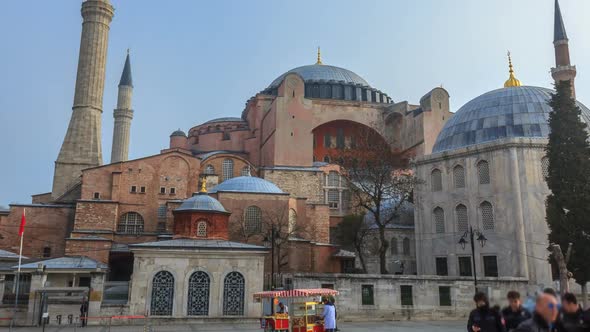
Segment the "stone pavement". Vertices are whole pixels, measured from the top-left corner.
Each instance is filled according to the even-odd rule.
[[[377,332],[420,332],[425,331],[448,332],[464,331],[466,327],[466,323],[462,321],[390,321],[386,322],[343,322],[339,327],[342,332],[362,332],[366,331]],[[184,325],[164,325],[151,327],[151,332],[249,332],[262,332],[258,325],[254,324],[188,324]],[[109,327],[99,327],[95,326],[83,328],[49,326],[45,328],[45,332],[109,332]],[[144,332],[144,326],[112,326],[110,332]],[[41,327],[29,328],[14,328],[14,332],[41,332]],[[8,331],[8,328],[0,328],[3,331]]]

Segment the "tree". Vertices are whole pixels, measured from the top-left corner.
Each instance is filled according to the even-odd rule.
[[[562,249],[567,248],[568,243],[572,242],[572,250],[568,265],[568,269],[576,280],[582,287],[584,304],[586,304],[586,284],[590,279],[590,265],[587,260],[590,255],[590,193],[590,147],[588,140],[587,125],[580,120],[581,111],[572,97],[570,81],[563,81],[556,84],[556,93],[552,95],[549,105],[554,109],[550,114],[549,119],[550,133],[546,153],[549,162],[546,180],[551,193],[546,199],[546,219],[550,230],[549,237],[549,242],[559,245]]]
[[[396,151],[377,133],[371,128],[362,126],[357,128],[354,138],[354,144],[349,148],[338,149],[333,154],[332,160],[336,160],[341,165],[341,174],[348,183],[352,199],[351,203],[353,210],[362,211],[367,215],[378,231],[379,237],[379,250],[380,274],[388,274],[386,256],[389,244],[385,236],[386,228],[398,218],[404,207],[411,199],[413,190],[418,181],[412,174],[409,165],[410,154],[406,152]]]
[[[361,267],[363,273],[367,273],[366,264],[364,254],[365,250],[366,240],[370,230],[364,220],[364,215],[349,215],[344,217],[342,221],[337,225],[336,232],[336,238],[338,243],[344,247],[355,251],[358,255]]]

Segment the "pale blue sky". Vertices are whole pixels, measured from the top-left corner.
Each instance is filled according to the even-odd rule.
[[[131,48],[133,77],[135,87],[133,105],[135,112],[131,130],[130,159],[157,153],[168,145],[168,135],[177,128],[185,130],[214,117],[240,116],[246,101],[282,73],[294,67],[314,63],[316,47],[321,45],[324,63],[350,69],[363,77],[373,86],[389,94],[396,102],[406,100],[414,104],[432,88],[442,84],[451,94],[451,107],[454,112],[467,101],[485,92],[502,86],[507,76],[506,49],[511,50],[517,76],[524,84],[551,87],[550,68],[553,64],[553,0],[446,0],[266,1],[112,0],[116,10],[111,27],[103,110],[103,160],[109,162],[112,136],[112,111],[116,104],[117,86],[127,48]],[[2,1],[0,24],[3,46],[0,53],[0,141],[2,148],[0,167],[0,206],[15,202],[30,202],[29,194],[50,192],[54,165],[71,113],[81,28],[80,0],[41,1]],[[590,105],[590,0],[560,0],[570,43],[572,61],[578,67],[577,89],[578,99]]]

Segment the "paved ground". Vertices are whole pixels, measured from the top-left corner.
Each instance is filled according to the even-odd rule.
[[[377,332],[417,332],[421,331],[450,332],[463,331],[466,324],[462,321],[426,321],[422,322],[414,321],[395,321],[393,322],[376,322],[342,323],[339,327],[342,332],[362,332],[366,331]],[[212,324],[208,326],[200,324],[194,324],[192,325],[174,325],[154,326],[150,327],[152,332],[236,332],[263,332],[256,324],[249,324],[243,325],[235,324],[231,325],[225,324]],[[44,332],[109,332],[108,327],[90,327],[84,328],[58,327],[46,327]],[[143,326],[117,326],[110,329],[111,332],[144,332]],[[14,332],[40,332],[42,328],[15,328]],[[0,328],[1,331],[7,331],[9,328]]]

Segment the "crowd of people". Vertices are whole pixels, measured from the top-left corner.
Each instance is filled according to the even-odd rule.
[[[561,302],[553,289],[545,289],[536,299],[534,308],[531,312],[524,308],[519,292],[509,291],[507,295],[508,306],[501,310],[499,306],[490,307],[489,301],[486,295],[480,292],[476,293],[474,297],[476,308],[470,313],[467,326],[468,332],[590,332],[590,310],[584,311],[578,303],[575,295],[571,293],[566,293],[561,296]]]

